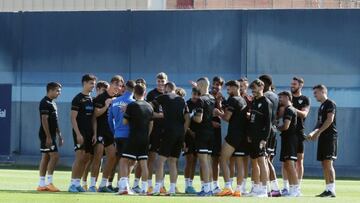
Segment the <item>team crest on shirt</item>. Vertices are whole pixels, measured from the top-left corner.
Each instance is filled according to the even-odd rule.
[[[260,102],[258,105],[258,107],[259,109],[262,105]]]
[[[303,103],[303,100],[300,100],[298,101],[300,105],[301,104]]]

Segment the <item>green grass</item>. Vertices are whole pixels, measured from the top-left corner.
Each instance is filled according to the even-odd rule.
[[[106,202],[147,203],[151,202],[162,203],[176,203],[191,202],[195,203],[220,202],[224,203],[235,202],[247,202],[245,203],[260,202],[257,198],[244,197],[240,198],[234,198],[228,197],[224,198],[220,197],[208,197],[204,198],[179,195],[175,197],[154,197],[132,196],[117,196],[113,194],[86,193],[80,194],[71,194],[66,192],[54,193],[40,193],[35,191],[38,181],[38,172],[35,170],[24,170],[0,169],[0,202],[8,203],[9,202],[44,202],[48,203],[59,202],[63,203],[82,202],[88,203],[93,202],[99,203]],[[315,179],[307,179],[303,181],[302,188],[303,197],[297,198],[270,198],[265,200],[261,199],[260,201],[281,203],[284,202],[299,202],[303,203],[314,202],[318,203],[325,202],[346,202],[350,203],[355,202],[360,202],[360,181],[344,180],[337,181],[337,198],[333,199],[323,199],[313,197],[318,193],[322,192],[324,188],[324,184],[323,180]],[[70,180],[70,172],[66,171],[57,171],[54,176],[54,184],[63,191],[66,191]],[[182,192],[184,189],[184,185],[183,176],[179,176],[178,187]],[[200,183],[198,176],[195,180],[195,187],[198,188]],[[283,183],[279,180],[280,185]],[[165,178],[168,182],[168,177]],[[222,180],[220,182],[222,185]]]

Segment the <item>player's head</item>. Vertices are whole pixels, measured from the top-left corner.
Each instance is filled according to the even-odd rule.
[[[224,84],[224,80],[223,78],[219,76],[215,76],[212,81],[212,90],[215,94],[216,93],[218,92],[221,91],[222,87]]]
[[[157,74],[156,78],[157,90],[161,92],[164,92],[165,90],[165,85],[168,81],[168,76],[165,74],[167,73],[161,72]]]
[[[132,80],[128,80],[126,83],[125,87],[126,91],[133,93],[134,91],[135,84],[136,86],[137,84]],[[141,83],[138,83],[144,86],[145,88],[145,85]]]
[[[146,86],[146,82],[144,78],[139,78],[135,80],[135,83],[138,84],[142,84]]]
[[[46,88],[47,92],[47,96],[51,99],[56,99],[61,93],[61,91],[62,87],[60,83],[55,82],[51,82],[47,84]]]
[[[92,92],[96,84],[96,80],[97,80],[96,76],[91,74],[85,74],[84,76],[83,74],[82,81],[83,89],[87,92]]]
[[[253,81],[250,85],[250,87],[252,91],[253,96],[257,98],[262,96],[263,95],[264,87],[265,86],[263,81],[259,79],[257,79]]]
[[[238,81],[234,80],[229,80],[231,81],[226,82],[227,92],[229,96],[234,96],[239,94],[240,84]]]
[[[246,77],[242,77],[238,80],[240,83],[240,93],[242,94],[246,94],[248,89],[249,85],[248,79]]]
[[[278,94],[279,98],[279,102],[280,106],[289,106],[287,105],[291,104],[292,100],[292,94],[288,91],[283,91]]]
[[[198,90],[200,91],[201,95],[207,94],[209,91],[209,87],[210,83],[208,78],[207,77],[204,77],[200,78],[196,81]]]
[[[291,83],[291,90],[292,94],[295,94],[299,92],[300,90],[301,92],[301,90],[304,85],[304,79],[300,77],[293,77],[293,79]]]
[[[266,75],[262,75],[258,78],[264,83],[264,92],[271,90],[271,88],[273,85],[272,81],[272,77],[269,75],[268,75],[264,74]]]
[[[165,93],[175,93],[176,88],[177,88],[174,82],[167,82],[165,85]]]
[[[110,86],[108,90],[109,95],[121,95],[123,94],[125,90],[124,89],[124,80],[122,76],[118,75],[115,75],[111,78],[110,82]]]
[[[328,91],[326,86],[321,84],[319,84],[315,86],[314,85],[313,90],[314,96],[318,102],[320,102],[327,99],[327,93]]]
[[[197,101],[200,97],[201,95],[200,91],[196,88],[192,88],[192,94],[191,98],[193,102]]]
[[[186,95],[186,92],[183,88],[179,87],[177,89],[176,87],[175,93],[181,97],[183,97],[183,99]]]
[[[98,81],[96,85],[96,94],[99,95],[106,91],[109,87],[109,83],[105,81]]]
[[[145,96],[146,91],[146,87],[142,84],[136,84],[134,87],[134,95],[137,100],[143,100]]]

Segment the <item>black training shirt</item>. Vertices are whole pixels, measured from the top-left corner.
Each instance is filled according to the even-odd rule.
[[[57,106],[55,102],[48,97],[46,95],[40,102],[39,106],[40,118],[40,125],[39,134],[42,135],[46,136],[41,120],[41,116],[44,115],[48,115],[48,122],[50,134],[52,137],[56,136],[56,132],[58,128],[58,121]]]
[[[254,138],[258,138],[262,140],[267,141],[268,137],[269,137],[272,124],[272,104],[270,100],[263,96],[257,99],[255,97],[252,103],[249,128],[250,132],[249,131],[250,136]]]
[[[132,103],[128,104],[124,116],[128,121],[129,122],[130,132],[129,139],[137,139],[142,140],[146,139],[147,141],[149,134],[149,123],[152,121],[153,117],[153,108],[150,104],[145,101],[141,100],[137,100],[139,101],[130,102]]]
[[[292,103],[293,101],[293,107],[299,110],[301,110],[306,107],[310,106],[310,102],[309,98],[303,95],[302,95],[298,97],[293,96]],[[297,133],[303,134],[304,128],[305,130],[304,124],[305,122],[305,118],[300,118],[299,116],[297,119]]]
[[[97,118],[97,135],[100,136],[113,136],[110,128],[108,124],[108,107],[105,112]],[[106,91],[101,94],[97,96],[94,100],[94,106],[97,108],[103,108],[105,105],[106,100],[113,97],[108,94],[107,91]]]
[[[232,96],[234,97],[229,97],[227,101],[227,105],[226,110],[232,112],[232,113],[231,117],[229,121],[228,132],[228,136],[240,136],[243,138],[245,137],[246,129],[246,116],[247,110],[246,106],[247,106],[245,99],[240,96]]]
[[[283,118],[283,122],[285,122],[285,120],[289,120],[290,122],[289,128],[285,131],[280,132],[282,137],[288,136],[286,137],[292,136],[296,136],[296,131],[297,115],[295,107],[289,106],[285,108]]]
[[[184,115],[189,112],[188,111],[185,101],[183,98],[174,93],[167,93],[157,97],[153,102],[155,105],[161,105],[164,116],[164,128],[169,131],[171,132],[175,132],[175,134],[179,134],[183,135],[185,134],[184,129]]]
[[[326,130],[322,132],[321,136],[326,135],[324,136],[331,135],[335,135],[337,134],[336,123],[336,106],[335,102],[329,99],[328,99],[323,103],[322,103],[318,111],[318,123],[317,128],[320,128],[323,124],[327,118],[327,114],[330,113],[334,113],[335,115],[334,120],[331,124]]]
[[[89,95],[85,95],[81,93],[79,93],[74,98],[73,97],[71,110],[79,112],[76,118],[76,119],[80,132],[92,133],[93,131],[92,123],[92,119],[94,108],[92,99]]]

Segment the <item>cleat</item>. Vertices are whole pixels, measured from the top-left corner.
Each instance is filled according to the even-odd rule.
[[[128,190],[118,190],[120,191],[116,194],[119,195],[128,195],[129,194]]]
[[[336,197],[336,194],[335,194],[330,191],[324,191],[324,192],[318,195],[315,196],[318,197],[332,197],[332,198]]]
[[[272,198],[273,197],[281,197],[281,192],[280,191],[272,190],[270,194]]]
[[[90,188],[86,191],[89,192],[93,192],[93,193],[97,192],[97,190],[95,186],[90,186],[92,187],[88,187]]]
[[[232,196],[237,197],[241,197],[242,195],[241,191],[237,191],[239,190],[235,191],[232,195]]]
[[[281,191],[281,195],[284,196],[289,196],[289,191],[285,188]]]
[[[217,194],[221,192],[222,190],[218,187],[217,187],[211,192],[216,195]]]
[[[202,190],[202,192],[201,190],[198,194],[197,192],[197,196],[208,197],[208,196],[212,196],[213,195],[212,191],[206,192]]]
[[[47,191],[54,192],[60,192],[60,190],[51,183],[52,184],[50,184],[45,187],[49,190]]]
[[[153,195],[151,196],[160,196],[161,193],[157,192],[155,192],[151,194]]]
[[[165,194],[167,195],[165,196],[176,196],[176,192],[169,192]]]
[[[138,194],[142,192],[140,187],[138,186],[132,188],[133,192]]]
[[[196,191],[194,187],[190,186],[185,189],[185,194],[196,194]]]
[[[116,187],[112,190],[116,193],[120,190],[118,189],[120,188]]]
[[[108,185],[107,188],[113,192],[114,192],[114,189],[112,185]]]
[[[88,186],[86,185],[84,185],[82,186],[85,191],[89,190],[88,189]]]
[[[48,189],[47,186],[41,187],[42,186],[38,186],[36,190],[40,192],[44,192],[49,190]]]
[[[162,194],[166,194],[167,192],[165,187],[164,186],[160,188],[160,193]]]
[[[68,192],[74,193],[78,193],[79,192],[76,186],[74,185],[70,185],[68,189]]]
[[[77,192],[87,192],[82,188],[84,187],[79,186],[75,188],[79,191]]]
[[[148,186],[148,190],[147,193],[152,194],[153,192],[153,187],[151,185],[149,188]]]
[[[103,193],[110,193],[114,192],[107,187],[105,186],[103,187],[99,187],[98,192]]]
[[[218,196],[232,196],[233,194],[233,190],[230,188],[225,188],[220,192],[215,195]]]
[[[176,194],[180,194],[180,192],[178,188],[176,186],[175,188],[175,192]]]

